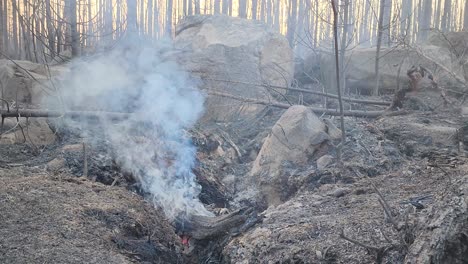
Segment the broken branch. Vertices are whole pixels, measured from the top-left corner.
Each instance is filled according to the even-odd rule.
[[[272,88],[292,91],[301,92],[305,93],[318,95],[335,99],[339,99],[337,95],[321,92],[305,89],[279,86],[266,84],[259,84],[239,81],[227,80],[218,79],[204,78],[204,80],[223,82],[248,85],[257,86],[268,88]],[[342,97],[342,100],[347,102],[365,104],[378,105],[387,106],[391,104],[391,102],[381,101],[369,100],[359,99],[347,97]]]
[[[290,105],[277,102],[268,101],[255,99],[251,98],[241,97],[229,94],[213,91],[209,91],[208,94],[232,99],[237,100],[243,102],[263,105],[276,107],[286,109],[290,108]],[[391,112],[385,111],[343,111],[343,115],[346,116],[362,117],[371,118],[376,118],[382,116],[388,116],[403,115],[409,113],[406,111],[395,111]],[[314,112],[320,114],[326,114],[336,116],[340,116],[340,111],[332,109],[327,109],[315,107],[307,107]]]

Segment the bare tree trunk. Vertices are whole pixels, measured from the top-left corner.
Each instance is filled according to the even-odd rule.
[[[153,29],[155,38],[159,36],[160,29],[159,26],[159,10],[158,1],[155,1],[153,7],[154,5],[153,12],[154,16],[153,23]]]
[[[214,14],[216,15],[221,13],[221,0],[214,0]]]
[[[410,32],[411,21],[414,16],[412,14],[412,8],[413,8],[412,4],[413,0],[403,0],[402,5],[402,11],[400,27],[400,34],[401,36],[405,36],[410,33],[409,30]]]
[[[199,15],[200,14],[201,14],[200,0],[194,0],[195,6],[195,14]],[[171,1],[173,0],[169,0]]]
[[[260,0],[260,19],[258,19],[264,22],[266,21],[265,11],[266,9],[266,4],[265,0]]]
[[[246,18],[247,16],[247,0],[239,0],[239,4],[238,11],[239,17]]]
[[[344,123],[344,119],[343,102],[341,96],[340,80],[340,76],[338,46],[338,10],[336,0],[332,0],[333,16],[333,21],[334,43],[335,63],[336,71],[337,93],[339,102],[340,122],[342,133],[341,138],[341,142],[337,149],[339,162],[341,162],[341,150],[346,141],[346,137]]]
[[[71,41],[72,57],[76,57],[79,56],[80,48],[80,42],[79,33],[77,27],[77,0],[70,0],[70,7],[69,5],[70,11],[70,19],[69,24],[70,22],[71,36]]]
[[[463,29],[464,31],[468,31],[468,1],[465,1],[464,12],[464,24]]]
[[[362,21],[362,25],[361,27],[359,40],[361,43],[365,39],[367,44],[370,40],[369,29],[369,17],[371,14],[370,7],[370,3],[369,1],[365,1],[364,6],[365,4],[364,11]],[[409,1],[413,1],[411,0],[406,0]]]
[[[46,17],[45,17],[47,25],[47,35],[49,50],[52,59],[53,58],[55,57],[55,36],[53,24],[52,19],[53,19],[51,13],[51,7],[50,0],[46,0],[45,2],[46,6],[46,11],[45,9],[46,15]],[[90,23],[90,21],[87,22]]]
[[[380,0],[380,7],[378,25],[377,48],[376,46],[375,70],[375,78],[376,82],[374,92],[373,90],[373,95],[378,95],[379,93],[380,74],[379,69],[380,51],[382,42],[383,26],[384,14],[385,8],[385,4],[386,0]]]
[[[266,23],[269,25],[273,25],[273,0],[265,0],[267,1],[266,8],[266,17],[267,15]]]
[[[222,0],[222,14],[228,15],[226,14],[228,14],[229,6],[229,0]]]
[[[113,39],[113,30],[114,32],[113,23],[113,18],[112,1],[108,0],[105,2],[105,6],[106,6],[104,15],[105,23],[104,33],[105,37],[104,36],[105,41],[104,41],[106,45],[110,45],[112,43]]]
[[[319,15],[317,14],[314,15],[315,20],[314,25],[314,44],[313,42],[314,48],[317,48],[318,44],[318,40],[319,24]],[[315,0],[315,9],[317,12],[319,4],[318,0]]]
[[[252,14],[252,19],[255,20],[257,19],[258,3],[258,1],[256,0],[252,0],[251,12]]]
[[[436,3],[435,15],[434,20],[434,28],[439,29],[440,29],[441,12],[442,6],[442,0],[437,0]]]
[[[349,19],[349,10],[350,0],[345,0],[343,4],[343,30],[341,38],[340,51],[340,63],[341,73],[340,73],[342,77],[340,81],[342,82],[341,85],[341,89],[346,92],[345,81],[345,55],[348,41]]]
[[[3,20],[4,22],[3,16],[4,18],[6,11],[4,14],[3,8],[3,4],[2,0],[0,0],[0,35],[0,52],[3,53],[4,51],[4,35],[3,33],[4,29],[4,25]],[[0,55],[0,58],[3,57],[1,53]]]
[[[116,39],[118,39],[121,37],[122,21],[121,23],[122,10],[121,12],[122,6],[122,0],[117,0],[116,3]],[[90,15],[91,9],[91,5],[89,1],[88,3],[88,15]],[[88,27],[88,31],[89,29],[91,27]],[[88,22],[91,23],[91,21]]]
[[[188,14],[186,15],[190,16],[194,14],[193,9],[193,5],[192,0],[187,0],[188,8],[188,12],[187,10]]]
[[[275,0],[274,10],[275,14],[274,19],[274,25],[276,30],[280,31],[280,0]]]
[[[148,29],[148,35],[150,36],[154,36],[153,33],[153,0],[148,0],[147,15],[147,24],[146,22]],[[185,3],[187,2],[184,0],[184,4]],[[185,16],[185,11],[184,14]]]
[[[9,15],[8,8],[8,0],[3,0],[3,33],[2,31],[3,36],[3,40],[4,42],[3,46],[3,50],[7,55],[9,51],[9,46],[8,25],[9,23],[8,18],[9,20],[8,13]]]
[[[452,9],[451,11],[452,5],[451,0],[445,0],[444,5],[444,9],[441,24],[441,30],[445,32],[450,31],[451,20],[452,14]],[[465,10],[465,14],[467,14],[466,12]]]
[[[173,4],[173,0],[167,0],[166,17],[166,25],[165,34],[168,36],[172,36],[172,22]]]
[[[19,50],[18,39],[18,34],[17,15],[17,11],[16,13],[17,7],[17,0],[11,0],[12,2],[12,15],[13,13],[12,28],[13,32],[12,37],[12,53],[14,58],[18,59]]]
[[[432,0],[426,0],[424,1],[423,10],[423,14],[421,17],[421,22],[420,20],[418,39],[419,41],[423,41],[427,39],[429,29],[431,28],[432,8]]]
[[[139,24],[138,22],[140,34],[143,36],[145,33],[145,20],[144,3],[146,1],[140,0],[139,20]]]
[[[291,47],[293,48],[295,47],[295,43],[294,43],[296,31],[297,17],[297,1],[299,0],[289,0],[290,10],[289,14],[288,15],[288,21],[287,38],[289,42]]]
[[[386,0],[385,3],[384,16],[383,21],[384,21],[382,39],[382,43],[384,43],[388,46],[392,45],[391,44],[391,26],[392,19],[391,15],[392,7],[392,0]]]
[[[137,10],[136,1],[134,0],[128,0],[126,1],[127,5],[127,31],[130,36],[133,36],[137,34]]]

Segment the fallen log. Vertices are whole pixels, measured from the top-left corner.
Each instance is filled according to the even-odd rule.
[[[0,109],[0,115],[2,118],[21,117],[47,117],[51,118],[66,117],[71,117],[78,118],[76,117],[91,118],[95,118],[104,117],[108,119],[115,120],[123,120],[128,119],[134,114],[130,113],[111,112],[99,111],[61,111],[53,110],[31,109],[17,109],[11,110]]]
[[[214,91],[208,91],[208,94],[232,99],[237,100],[243,102],[262,105],[271,106],[284,109],[287,109],[292,105],[272,101],[260,100],[251,98],[241,97],[225,93],[218,92]],[[344,116],[362,117],[371,118],[376,118],[382,116],[388,116],[403,115],[409,112],[401,110],[399,111],[367,111],[349,110],[347,111],[343,111]],[[335,116],[339,116],[340,112],[338,110],[321,108],[315,107],[307,107],[319,115],[324,114]]]
[[[239,81],[225,80],[218,79],[204,78],[204,80],[216,81],[221,82],[227,82],[231,83],[251,85],[255,86],[259,86],[267,88],[272,88],[292,91],[301,92],[305,93],[318,95],[335,99],[339,100],[337,95],[305,89],[289,87],[278,86],[274,85],[262,84],[251,83]],[[391,105],[391,102],[360,99],[347,97],[342,97],[342,100],[347,102],[364,104],[377,105],[387,106]]]
[[[253,209],[242,208],[225,215],[214,217],[195,215],[190,216],[188,219],[179,220],[175,227],[177,232],[197,240],[202,240],[215,238],[220,236],[229,235],[244,231],[249,227],[257,222],[258,218]]]

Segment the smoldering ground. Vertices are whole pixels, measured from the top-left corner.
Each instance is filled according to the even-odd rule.
[[[185,131],[196,122],[203,112],[204,95],[197,89],[197,81],[184,72],[167,54],[173,50],[172,45],[167,39],[157,43],[139,38],[129,39],[128,37],[111,50],[92,57],[74,60],[70,63],[71,71],[65,76],[58,89],[60,94],[53,98],[48,98],[48,103],[60,101],[59,106],[69,110],[111,111],[115,112],[132,113],[127,120],[116,122],[100,117],[98,125],[112,149],[118,163],[122,169],[132,174],[138,181],[142,190],[155,205],[161,207],[169,219],[184,218],[191,215],[211,215],[197,198],[201,188],[192,172],[195,162],[195,148]],[[81,118],[78,122],[67,121],[68,125],[79,126],[86,140],[92,143],[95,139],[88,128],[97,124]]]

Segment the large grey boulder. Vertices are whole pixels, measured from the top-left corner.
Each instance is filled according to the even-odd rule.
[[[310,109],[304,106],[292,106],[285,112],[273,127],[270,134],[266,139],[256,159],[250,172],[250,178],[259,185],[261,191],[269,204],[278,204],[288,195],[284,193],[288,181],[284,172],[285,164],[288,166],[303,166],[307,165],[314,153],[325,141],[330,140],[326,126]]]
[[[178,60],[185,69],[193,74],[202,78],[201,89],[212,90],[237,96],[261,99],[270,99],[272,92],[268,89],[253,85],[262,83],[279,86],[286,86],[292,81],[294,69],[293,54],[286,38],[260,22],[238,18],[219,15],[220,16],[191,16],[184,19],[177,27],[175,42],[176,49],[183,51],[178,55]],[[206,104],[207,108],[205,118],[225,121],[258,113],[264,106],[242,105],[237,101],[212,96],[208,96]]]
[[[0,90],[2,98],[9,101],[14,101],[18,103],[33,104],[42,104],[44,95],[53,94],[53,88],[50,82],[49,76],[55,76],[67,69],[65,67],[57,66],[52,67],[27,61],[15,61],[0,59]]]

